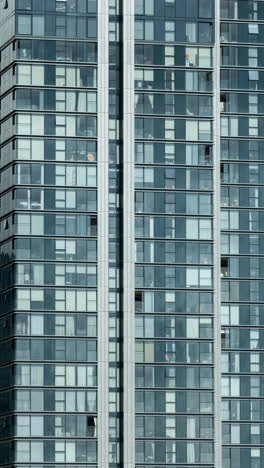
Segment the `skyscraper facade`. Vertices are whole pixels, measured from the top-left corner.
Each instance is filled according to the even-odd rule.
[[[223,446],[223,466],[231,468],[235,466],[260,468],[263,464],[263,398],[264,394],[263,379],[263,326],[264,322],[263,311],[263,192],[263,139],[264,135],[263,118],[263,67],[264,1],[222,1],[220,10],[221,22],[220,28],[221,54],[221,90],[220,101],[221,123],[221,163],[220,167],[221,189],[221,283],[222,305],[221,311],[222,323],[222,392]]]
[[[0,0],[0,174],[0,262],[0,466],[20,468],[109,468],[195,468],[262,468],[264,451],[264,297],[264,70],[264,0]]]

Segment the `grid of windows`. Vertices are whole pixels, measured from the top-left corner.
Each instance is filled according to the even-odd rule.
[[[215,5],[214,0],[134,0],[135,73],[134,98],[130,109],[135,118],[134,214],[135,218],[135,357],[136,442],[135,462],[138,468],[167,466],[213,468],[214,458],[214,292],[215,282],[221,280],[223,467],[260,468],[263,451],[263,413],[264,281],[264,116],[264,0],[220,0],[221,84],[220,100],[221,178],[221,278],[214,278],[214,126],[214,65]],[[14,38],[2,38],[0,69],[1,79],[0,143],[1,199],[0,237],[1,301],[0,334],[1,361],[0,424],[0,464],[32,467],[36,463],[95,467],[97,462],[97,361],[99,348],[97,322],[98,277],[97,208],[97,136],[98,132],[97,53],[97,0],[15,0]],[[122,87],[123,68],[121,40],[122,2],[109,0],[109,100],[108,257],[109,296],[108,301],[108,365],[109,427],[108,455],[111,468],[117,468],[122,461],[122,341],[122,231],[123,147],[122,105],[125,91]],[[3,26],[10,6],[8,0],[3,7]]]
[[[31,468],[35,463],[52,467],[59,463],[77,468],[88,465],[95,468],[97,461],[97,373],[98,348],[97,309],[97,49],[97,0],[57,0],[51,1],[15,0],[15,36],[12,44],[2,48],[0,65],[1,79],[1,237],[0,241],[1,295],[0,339],[1,357],[0,383],[1,387],[0,450],[0,464],[18,465],[25,463]],[[11,6],[6,2],[3,19]]]
[[[257,22],[263,19],[263,1],[238,2],[231,0],[222,0],[221,5],[221,26],[222,58],[221,81],[221,174],[222,236],[221,259],[222,295],[222,402],[223,466],[230,467],[236,466],[258,468],[262,465],[260,448],[262,425],[258,423],[262,418],[261,409],[263,393],[262,386],[262,367],[261,356],[263,328],[262,305],[262,234],[262,203],[261,199],[263,179],[262,150],[263,141],[262,104],[262,94],[257,92],[262,89],[262,71],[263,51],[257,44],[263,42],[263,24]],[[235,68],[238,64],[239,70]]]
[[[211,123],[213,113],[212,104],[211,47],[213,26],[212,1],[186,2],[185,8],[180,2],[168,1],[164,3],[164,14],[144,2],[136,2],[135,35],[136,40],[135,97],[135,163],[135,205],[136,267],[135,273],[136,337],[136,466],[149,462],[152,466],[169,464],[189,466],[196,463],[212,467],[214,462],[213,395],[214,382],[213,371],[213,341],[212,298],[213,280],[211,268],[213,261],[213,247],[211,242],[212,208],[212,173],[213,157]],[[147,43],[152,40],[166,41],[166,46],[160,45],[159,49]],[[173,43],[190,42],[195,45],[183,47]],[[193,71],[193,67],[201,67],[204,71]],[[180,70],[172,67],[181,66]],[[155,14],[159,17],[156,23]]]

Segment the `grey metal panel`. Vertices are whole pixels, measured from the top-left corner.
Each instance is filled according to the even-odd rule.
[[[108,395],[108,328],[108,126],[109,122],[108,115],[108,89],[109,61],[108,26],[108,0],[98,0],[98,146],[97,150],[98,158],[98,432],[98,468],[106,468],[109,466],[108,459],[109,420]]]
[[[134,201],[134,2],[130,0],[124,0],[123,5],[123,110],[124,114],[123,119],[123,184],[124,188],[123,199],[123,214],[124,218],[123,229],[123,250],[124,254],[123,259],[123,331],[123,357],[124,361],[123,365],[124,405],[124,427],[123,442],[124,464],[125,468],[133,468],[135,465],[135,323],[134,290],[135,286],[134,243],[134,220],[135,216]]]
[[[0,0],[0,28],[1,32],[0,39],[0,47],[1,47],[9,40],[15,35],[15,0],[8,0],[8,8],[4,8],[6,3],[6,0]]]
[[[220,211],[221,207],[220,200],[220,187],[221,183],[220,176],[220,56],[220,0],[215,0],[215,34],[214,59],[214,120],[213,124],[214,148],[214,348],[215,362],[214,362],[215,406],[215,468],[222,468],[222,441],[221,418],[221,258]]]

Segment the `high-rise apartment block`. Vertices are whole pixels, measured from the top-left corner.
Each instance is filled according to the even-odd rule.
[[[0,175],[0,262],[0,466],[12,468],[263,468],[264,449],[264,0],[0,0]]]

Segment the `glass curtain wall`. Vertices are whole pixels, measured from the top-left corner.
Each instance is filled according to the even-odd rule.
[[[122,0],[109,0],[109,463],[111,467],[115,468],[124,462],[122,452],[122,380],[122,273],[122,166],[122,97],[123,93],[122,84]]]
[[[264,335],[263,254],[263,202],[264,136],[263,77],[264,3],[260,1],[243,1],[221,0],[221,55],[222,59],[221,76],[221,164],[222,245],[221,250],[222,306],[222,357],[223,465],[228,468],[236,466],[251,468],[258,468],[262,466],[264,453],[262,448],[264,429],[263,422],[263,357]]]
[[[44,462],[50,466],[70,464],[74,466],[95,465],[97,460],[97,209],[97,37],[96,0],[43,1],[33,0],[16,0],[16,38],[9,39],[1,54],[1,307],[0,329],[1,369],[0,463],[14,466],[41,467]],[[10,2],[6,2],[4,10],[11,8]]]
[[[137,0],[135,4],[135,180],[136,289],[135,294],[136,330],[136,463],[138,467],[172,465],[214,467],[214,440],[213,309],[213,232],[212,228],[213,206],[213,145],[212,122],[213,113],[212,96],[213,87],[212,70],[212,55],[214,36],[214,2],[209,0],[192,2]]]

